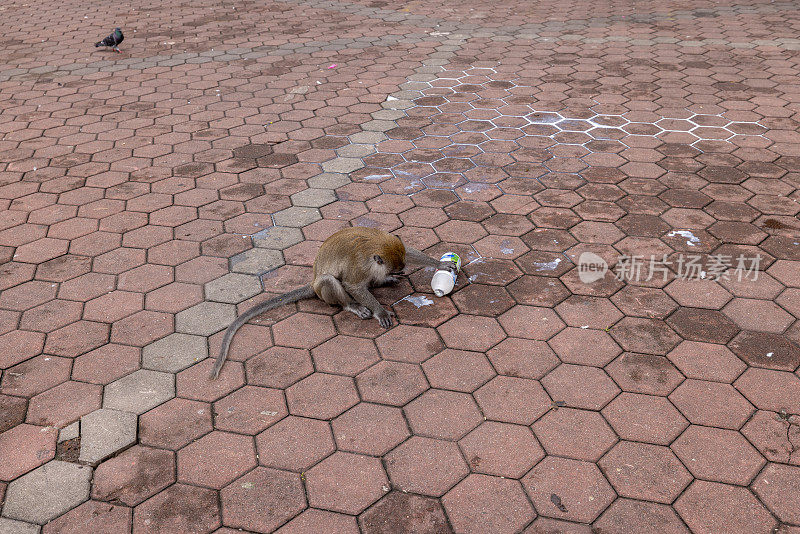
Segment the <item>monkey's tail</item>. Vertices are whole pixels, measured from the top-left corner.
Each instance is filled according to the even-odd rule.
[[[237,318],[227,329],[223,337],[219,354],[213,367],[210,373],[210,378],[216,380],[225,361],[234,335],[240,328],[252,318],[265,312],[283,305],[314,297],[316,295],[310,284],[288,292],[263,302],[252,307]]]

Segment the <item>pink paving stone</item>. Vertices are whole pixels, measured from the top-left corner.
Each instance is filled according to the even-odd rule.
[[[758,408],[763,410],[778,411],[784,410],[793,414],[800,414],[800,377],[793,373],[757,368],[748,368],[733,385]]]
[[[499,317],[499,321],[508,336],[540,340],[548,340],[565,327],[565,325],[553,310],[549,308],[517,305]]]
[[[548,534],[552,533],[565,534],[595,534],[592,527],[586,524],[564,521],[542,516],[539,516],[530,526],[523,531],[523,534]]]
[[[404,411],[409,424],[414,434],[442,439],[460,439],[484,420],[472,396],[467,394],[441,390],[429,390],[404,407]]]
[[[674,508],[694,533],[707,534],[721,532],[769,532],[777,523],[767,510],[746,488],[713,482],[697,480],[675,501]]]
[[[45,339],[45,334],[37,332],[15,330],[0,336],[0,346],[7,347],[0,355],[0,368],[4,369],[12,366],[36,355],[42,351]]]
[[[62,427],[101,407],[102,386],[73,381],[67,381],[32,398],[29,403],[27,418],[27,422],[37,425]]]
[[[440,334],[448,347],[456,349],[484,352],[502,340],[506,336],[496,320],[488,317],[465,315],[458,315],[438,328]]]
[[[49,333],[44,349],[46,353],[69,357],[75,357],[86,352],[102,346],[108,342],[109,332],[109,326],[101,323],[81,320]]]
[[[404,405],[428,389],[428,383],[422,370],[419,365],[390,361],[382,361],[359,375],[356,379],[357,386],[363,400],[397,406]]]
[[[537,380],[503,376],[497,376],[473,394],[487,419],[526,425],[530,424],[550,409],[552,401]]]
[[[25,418],[27,407],[27,400],[23,398],[0,394],[0,433],[12,428],[22,423]]]
[[[240,475],[256,466],[256,452],[252,438],[245,436],[219,431],[214,431],[178,451],[177,462],[178,481],[218,489],[226,485]]]
[[[457,445],[453,442],[413,436],[384,457],[384,462],[393,486],[401,491],[436,497],[440,497],[459,481],[469,474],[469,469],[461,454]]]
[[[36,468],[54,458],[56,450],[56,442],[58,435],[57,429],[26,424],[21,424],[0,434],[0,481],[10,481]]]
[[[345,451],[377,456],[385,454],[410,435],[402,411],[398,408],[362,402],[333,420],[331,424],[338,448]]]
[[[670,504],[692,480],[692,476],[682,465],[669,448],[655,445],[625,441],[621,441],[598,462],[599,466],[620,496]]]
[[[528,427],[491,421],[487,421],[460,440],[459,444],[472,471],[485,474],[510,478],[519,478],[546,455]]]
[[[178,398],[174,398],[161,405],[139,416],[139,439],[140,443],[151,446],[176,450],[186,445],[212,430],[211,405],[206,403]]]
[[[245,364],[248,381],[251,384],[276,388],[286,388],[311,374],[314,370],[312,360],[308,350],[283,347],[272,347],[248,359]]]
[[[220,526],[221,522],[219,514],[217,492],[213,490],[178,483],[157,494],[134,509],[133,524],[133,532],[151,534],[173,534],[177,532],[185,532],[208,533]]]
[[[517,532],[536,517],[536,513],[526,498],[518,481],[478,474],[472,474],[460,483],[443,497],[442,501],[455,531],[467,533],[483,533],[490,532],[499,534]]]
[[[475,352],[446,349],[423,363],[422,367],[428,380],[432,387],[467,392],[472,392],[493,377],[495,373],[485,355]]]
[[[309,502],[311,506],[349,514],[358,514],[382,496],[388,489],[388,480],[380,461],[376,458],[343,452],[338,452],[324,460],[306,472],[306,484]]]
[[[317,371],[354,376],[376,362],[380,359],[374,344],[371,340],[339,335],[312,350],[312,354]]]
[[[772,512],[784,523],[800,524],[800,506],[795,499],[786,497],[799,495],[800,489],[800,467],[771,463],[761,472],[752,486],[755,492]]]
[[[0,392],[11,395],[30,397],[47,390],[69,379],[69,371],[71,360],[54,356],[42,355],[25,361],[8,369],[0,382]]]
[[[554,402],[563,402],[570,407],[594,410],[600,410],[621,391],[602,369],[593,367],[562,364],[543,378],[541,382]]]
[[[209,373],[214,361],[209,358],[178,373],[176,377],[176,386],[177,396],[207,402],[213,402],[225,396],[244,385],[245,381],[243,365],[234,361],[227,361],[223,367],[218,378],[213,380],[209,379]]]
[[[671,507],[661,504],[631,499],[619,498],[593,523],[594,527],[601,532],[615,533],[634,532],[639,530],[667,534],[688,534],[689,531]]]
[[[112,324],[111,341],[117,343],[142,347],[173,332],[173,315],[146,310],[143,310],[126,317]]]
[[[757,411],[741,430],[742,434],[770,461],[783,462],[800,465],[800,416],[763,411]]]
[[[277,530],[275,534],[315,534],[321,531],[325,531],[346,534],[358,534],[359,530],[355,518],[347,515],[332,512],[309,508],[290,521],[284,526]],[[233,530],[230,534],[234,534]]]
[[[406,325],[398,325],[376,339],[376,343],[381,355],[385,359],[413,363],[419,363],[427,359],[431,356],[441,351],[444,347],[435,329],[423,327]]]
[[[140,348],[110,343],[77,357],[74,361],[72,367],[72,379],[79,381],[105,385],[135,371],[140,368],[141,350]]]
[[[672,391],[683,381],[684,377],[666,357],[657,355],[634,353],[624,353],[604,368],[622,390],[638,393],[657,395],[667,395]]]
[[[220,492],[223,520],[224,524],[233,528],[259,532],[270,532],[306,508],[306,498],[299,474],[262,467],[258,467],[230,484]]]
[[[526,378],[539,379],[559,364],[559,360],[546,342],[519,338],[507,338],[486,353],[498,374]]]
[[[736,431],[692,425],[677,439],[672,443],[671,448],[678,457],[696,478],[731,484],[747,486],[765,464],[765,460],[753,446],[740,433]]]
[[[99,465],[95,470],[92,487],[92,498],[100,500],[117,502],[132,507],[142,502],[175,482],[175,461],[173,452],[136,445]]]
[[[348,377],[317,372],[307,377],[286,390],[286,398],[290,414],[321,419],[332,419],[356,404],[359,400],[352,378]]]
[[[602,367],[611,361],[622,352],[620,348],[608,334],[601,330],[597,330],[568,327],[549,340],[549,344],[562,362]]]
[[[664,397],[623,392],[602,410],[602,414],[619,436],[623,439],[663,445],[669,445],[689,424],[680,412]]]
[[[256,441],[259,463],[266,466],[295,471],[304,471],[335,451],[335,444],[328,422],[298,417],[290,416],[283,419],[257,436]]]
[[[589,461],[596,461],[618,441],[612,430],[599,413],[585,410],[577,410],[565,407],[551,410],[532,425],[533,431],[548,454]]]
[[[691,423],[733,429],[739,429],[755,410],[752,404],[745,398],[731,385],[697,380],[687,380],[668,396],[670,400]]]
[[[372,506],[360,516],[359,521],[363,531],[375,534],[388,534],[406,532],[413,532],[423,534],[444,534],[452,531],[445,516],[444,510],[438,499],[403,493],[395,491],[390,493]],[[341,534],[350,534],[350,529],[340,528]],[[354,524],[353,534],[358,531]]]
[[[89,532],[100,532],[104,530],[110,532],[128,532],[131,527],[131,509],[114,504],[90,500],[82,504],[50,522],[43,527],[42,534],[79,534]]]
[[[293,315],[273,325],[272,330],[276,345],[309,349],[318,345],[336,334],[330,317],[300,312]],[[304,336],[297,336],[296,332],[305,332]]]
[[[244,386],[213,404],[214,420],[214,425],[216,429],[250,435],[257,434],[286,416],[288,412],[282,391],[254,386]]]
[[[544,516],[588,523],[594,520],[615,498],[615,493],[595,464],[571,459],[548,456],[532,469],[522,480],[523,486],[533,502],[538,513]],[[563,508],[558,508],[553,501],[560,502]]]
[[[722,345],[689,341],[684,341],[667,355],[671,362],[688,378],[692,378],[730,383],[748,367],[726,347]]]

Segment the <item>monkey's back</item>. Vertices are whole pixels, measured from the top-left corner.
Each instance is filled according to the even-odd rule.
[[[322,275],[330,275],[342,281],[355,282],[360,282],[367,276],[373,255],[390,256],[387,260],[396,263],[404,261],[405,250],[399,238],[379,229],[363,227],[349,227],[336,232],[324,241],[319,250],[314,265],[314,279]]]

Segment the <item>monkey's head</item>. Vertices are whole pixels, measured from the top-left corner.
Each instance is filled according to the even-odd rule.
[[[397,236],[390,235],[388,239],[383,243],[380,254],[375,254],[373,258],[376,264],[383,266],[387,274],[402,274],[405,267],[405,248],[401,240]]]

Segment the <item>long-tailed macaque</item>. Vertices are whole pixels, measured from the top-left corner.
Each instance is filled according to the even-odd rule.
[[[398,237],[374,228],[350,227],[337,232],[324,241],[319,250],[313,266],[313,280],[311,284],[288,292],[261,303],[244,312],[229,326],[223,337],[219,354],[210,374],[211,378],[217,377],[225,361],[233,337],[239,328],[255,316],[280,306],[316,296],[328,304],[341,307],[362,319],[376,318],[382,327],[391,328],[393,313],[385,309],[372,294],[368,288],[394,283],[404,271],[406,258],[422,265],[448,269],[453,269],[451,261],[441,263],[420,251],[405,246]]]

